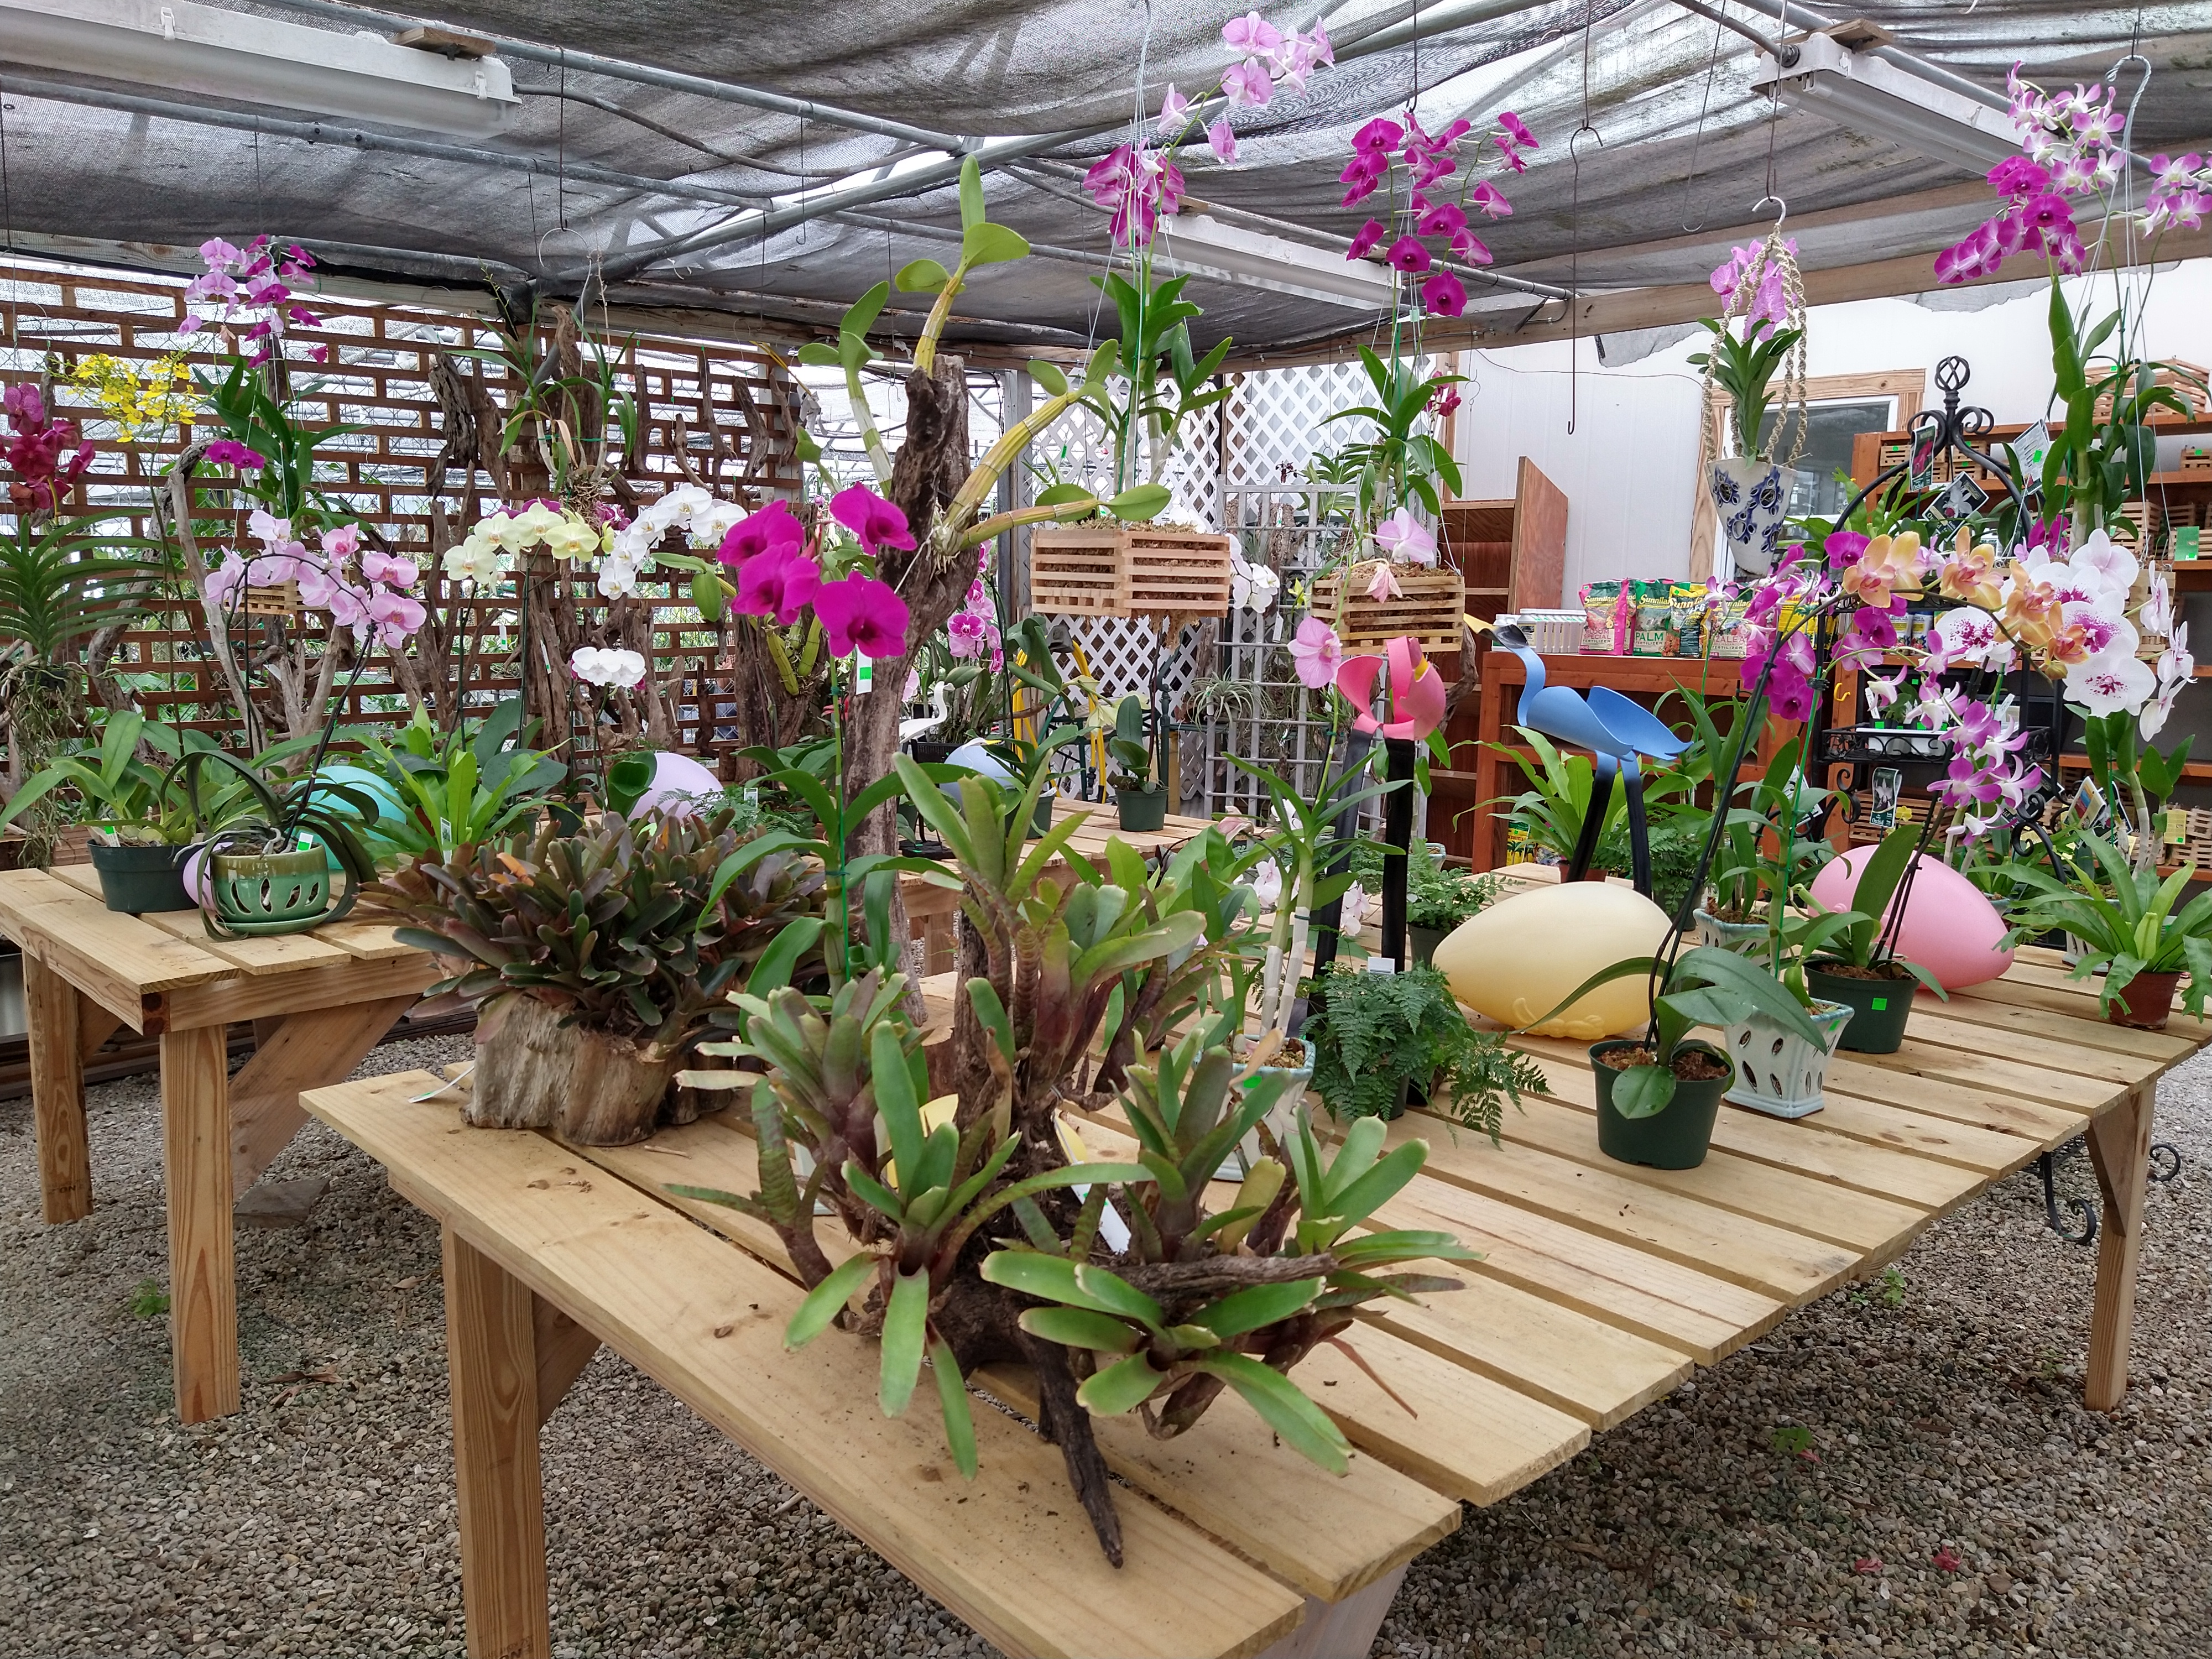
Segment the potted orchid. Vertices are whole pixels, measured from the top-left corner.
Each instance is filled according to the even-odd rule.
[[[1778,227],[1762,244],[1733,248],[1730,260],[1713,270],[1710,283],[1723,301],[1721,317],[1700,319],[1713,337],[1709,349],[1687,359],[1705,372],[1708,408],[1716,392],[1725,397],[1733,453],[1710,455],[1708,483],[1735,573],[1763,576],[1775,563],[1795,478],[1795,465],[1808,431],[1804,395],[1806,365],[1803,295],[1796,262],[1796,241],[1781,237]],[[1770,434],[1765,422],[1778,373],[1783,376],[1780,417]],[[1774,453],[1786,434],[1790,446],[1785,455]],[[1709,449],[1714,438],[1709,423],[1703,437]]]

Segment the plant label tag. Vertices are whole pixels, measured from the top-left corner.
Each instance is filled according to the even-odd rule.
[[[2187,839],[2187,815],[2185,808],[2168,808],[2164,814],[2162,837],[2165,842],[2171,845],[2184,844]]]
[[[1989,493],[1970,476],[1962,473],[1954,477],[1932,507],[1935,514],[1950,521],[1962,521],[1981,510],[1990,500]]]
[[[853,691],[854,696],[868,695],[872,690],[872,661],[865,653],[855,653]]]
[[[2030,488],[2039,479],[2050,448],[2051,434],[2046,422],[2039,421],[2012,441],[2011,446],[2023,471],[2033,476],[2029,481]]]
[[[1371,974],[1384,975],[1393,975],[1398,970],[1395,959],[1377,952],[1366,957],[1366,971]]]
[[[1887,999],[1883,996],[1875,996],[1871,999],[1870,1006],[1871,1011],[1878,1012],[1887,1011]]]

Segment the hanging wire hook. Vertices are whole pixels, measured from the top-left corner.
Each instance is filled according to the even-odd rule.
[[[1565,429],[1568,436],[1575,435],[1578,420],[1578,377],[1580,299],[1578,275],[1579,239],[1579,139],[1586,134],[1604,148],[1604,138],[1588,120],[1585,106],[1585,119],[1571,135],[1569,142],[1572,188],[1570,285],[1571,325],[1570,383],[1570,417]]]
[[[1778,234],[1786,220],[1788,209],[1785,199],[1778,195],[1771,193],[1763,197],[1754,204],[1752,212],[1755,216],[1771,202],[1778,209],[1772,233]]]

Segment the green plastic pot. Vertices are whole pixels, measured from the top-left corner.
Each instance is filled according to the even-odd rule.
[[[1453,929],[1443,927],[1427,927],[1408,924],[1407,931],[1411,960],[1414,966],[1431,966],[1433,952]]]
[[[1030,827],[1026,839],[1036,839],[1046,834],[1051,827],[1057,796],[1057,790],[1048,788],[1040,795],[1033,812]]]
[[[330,856],[319,843],[310,848],[260,854],[216,854],[210,858],[211,872],[206,882],[216,927],[237,934],[269,935],[301,932],[344,916],[352,908],[357,890],[342,871],[343,889],[333,897]]]
[[[1670,1104],[1652,1116],[1632,1119],[1623,1116],[1612,1107],[1612,1091],[1620,1071],[1606,1063],[1606,1055],[1644,1046],[1639,1038],[1626,1038],[1600,1042],[1589,1049],[1596,1083],[1598,1139],[1601,1152],[1619,1161],[1669,1170],[1697,1168],[1706,1158],[1722,1097],[1735,1080],[1735,1066],[1723,1050],[1703,1042],[1683,1042],[1680,1050],[1702,1052],[1719,1060],[1727,1069],[1725,1076],[1707,1079],[1678,1079]]]
[[[89,847],[90,860],[98,874],[105,905],[112,911],[131,914],[186,910],[198,908],[184,884],[183,865],[192,849],[188,847],[164,845],[108,846],[94,842]]]
[[[1849,1005],[1855,1012],[1838,1042],[1839,1050],[1872,1054],[1891,1054],[1900,1048],[1917,982],[1909,976],[1879,981],[1838,975],[1829,970],[1838,963],[1816,960],[1806,965],[1806,983],[1812,994],[1820,1000]]]
[[[1164,787],[1157,786],[1147,789],[1117,788],[1115,793],[1120,830],[1131,832],[1150,832],[1163,830],[1167,807],[1167,793]]]

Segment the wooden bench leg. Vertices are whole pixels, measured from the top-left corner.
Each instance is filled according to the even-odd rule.
[[[252,1186],[270,1162],[288,1146],[307,1119],[298,1103],[300,1093],[343,1080],[418,999],[410,994],[255,1020],[257,1051],[230,1082],[230,1152],[234,1189],[241,1193]]]
[[[471,1659],[549,1659],[550,1647],[539,1449],[538,1367],[533,1294],[447,1227],[441,1230],[451,1395],[463,1570],[465,1647]]]
[[[2091,1410],[2109,1411],[2118,1407],[2126,1391],[2142,1217],[2154,1115],[2155,1083],[2139,1085],[2120,1106],[2092,1121],[2087,1137],[2104,1201],[2084,1401]]]
[[[240,1403],[228,1097],[227,1046],[223,1027],[212,1025],[161,1035],[160,1066],[171,1273],[171,1331],[176,1395],[180,1421],[190,1425],[234,1413]]]
[[[50,1224],[70,1222],[88,1216],[92,1208],[84,1092],[80,994],[67,980],[35,957],[24,956],[23,969],[34,1126],[44,1219]]]
[[[1339,1602],[1331,1603],[1308,1596],[1304,1618],[1298,1628],[1263,1650],[1258,1659],[1366,1659],[1407,1570],[1402,1565],[1387,1575]]]

